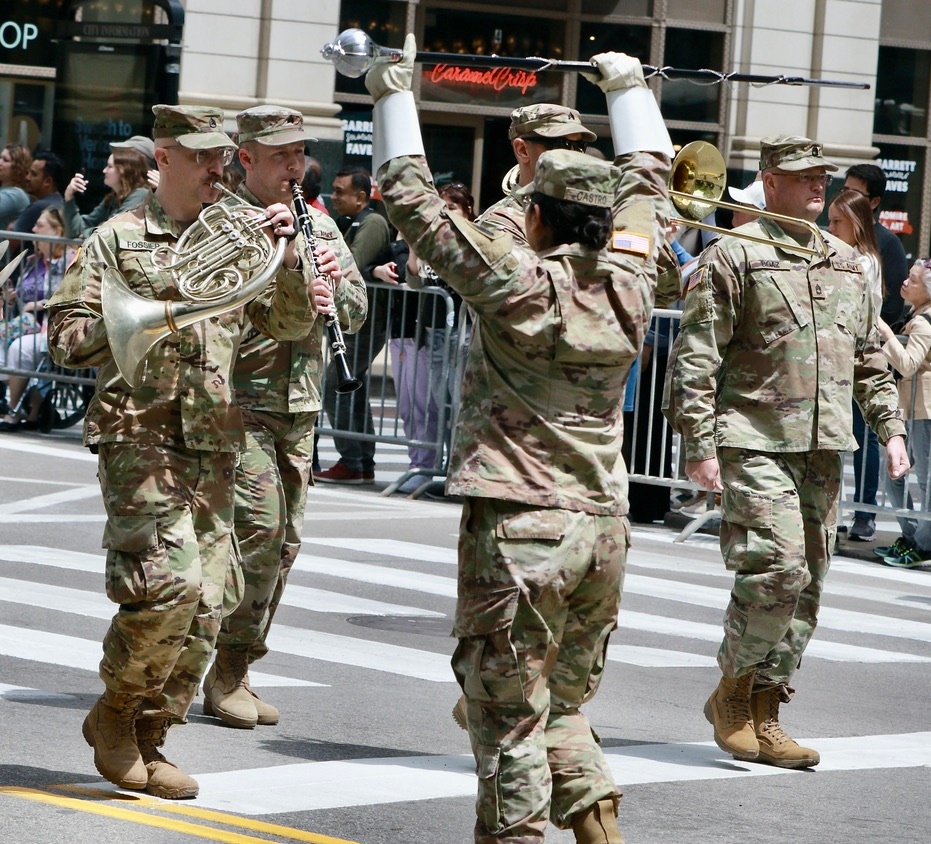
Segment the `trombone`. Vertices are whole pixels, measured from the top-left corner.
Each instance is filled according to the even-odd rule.
[[[678,220],[687,226],[724,234],[819,258],[826,258],[830,250],[821,231],[813,222],[761,209],[755,209],[755,213],[759,216],[807,229],[815,240],[816,247],[812,248],[745,233],[701,222],[715,208],[743,212],[747,212],[747,206],[720,200],[726,185],[726,165],[723,157],[717,148],[705,141],[695,141],[684,146],[674,160],[668,183],[668,192],[674,206],[681,216]]]

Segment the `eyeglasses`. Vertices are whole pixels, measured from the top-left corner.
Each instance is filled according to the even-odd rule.
[[[179,144],[165,146],[166,149],[182,149],[194,153],[194,157],[197,164],[202,166],[207,164],[218,163],[223,167],[229,166],[233,158],[234,150],[232,147],[225,147],[195,150],[191,150]]]
[[[845,184],[842,189],[843,192],[851,192],[856,193],[868,199],[871,198],[869,193],[850,186]]]
[[[580,140],[573,140],[563,137],[556,137],[552,138],[535,135],[520,136],[520,139],[538,144],[544,147],[548,150],[563,149],[567,149],[583,153],[587,151],[588,147],[588,143]]]
[[[799,183],[806,185],[816,185],[826,189],[832,184],[833,176],[829,174],[795,174],[777,173],[773,175],[794,178]]]
[[[531,207],[534,203],[535,191],[521,196],[517,199],[522,209],[525,211]]]

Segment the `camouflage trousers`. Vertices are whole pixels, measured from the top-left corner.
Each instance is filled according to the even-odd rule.
[[[268,651],[266,637],[285,587],[288,575],[300,548],[307,491],[310,482],[314,432],[317,412],[283,413],[243,410],[246,432],[246,449],[241,455],[235,476],[235,532],[243,580],[242,597],[236,608],[224,617],[217,644],[247,651],[250,662],[262,658]]]
[[[720,545],[728,569],[736,575],[724,622],[725,634],[717,659],[724,676],[739,676],[756,668],[755,687],[788,684],[814,631],[835,538],[841,470],[841,455],[835,451],[815,451],[796,453],[768,453],[736,448],[718,448],[718,457],[723,481]]]
[[[566,829],[573,815],[617,791],[601,749],[580,706],[594,695],[601,680],[609,635],[616,625],[629,543],[627,518],[539,508],[499,500],[471,498],[464,505],[459,540],[458,598],[454,633],[460,639],[451,663],[466,699],[467,723],[478,774],[475,842],[542,842],[547,821]]]
[[[100,444],[98,476],[108,517],[102,546],[107,549],[106,588],[108,597],[120,606],[104,639],[100,674],[106,686],[116,692],[145,694],[148,708],[162,710],[184,719],[206,669],[219,630],[224,588],[231,560],[233,505],[233,475],[237,455],[133,443]]]

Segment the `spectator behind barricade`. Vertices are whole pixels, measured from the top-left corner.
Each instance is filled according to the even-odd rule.
[[[87,238],[96,227],[118,213],[132,209],[144,203],[150,194],[147,178],[148,164],[143,154],[132,148],[119,148],[111,153],[103,170],[104,182],[109,191],[103,200],[88,214],[81,215],[74,195],[84,193],[89,183],[82,173],[76,173],[65,190],[64,215],[66,236],[74,238]]]
[[[61,284],[65,271],[77,253],[60,242],[37,241],[34,253],[27,257],[20,268],[19,279],[14,288],[8,285],[4,292],[4,302],[16,310],[17,315],[0,326],[0,365],[22,370],[35,371],[47,350],[45,319],[47,300]],[[8,380],[9,388],[8,404],[9,412],[0,422],[0,431],[13,431],[21,428],[32,430],[38,427],[38,415],[41,397],[26,408],[18,407],[29,379],[25,376],[0,374],[0,380]],[[63,237],[64,225],[60,209],[54,205],[42,212],[33,230],[36,234]]]
[[[27,181],[32,161],[32,157],[28,149],[20,144],[8,144],[0,153],[0,229],[9,229],[10,226],[28,206],[30,201],[27,191]]]
[[[913,309],[903,331],[908,339],[904,347],[888,324],[880,318],[877,326],[885,341],[882,352],[902,378],[898,382],[899,403],[907,422],[909,455],[920,495],[919,511],[927,514],[931,508],[931,483],[928,476],[931,471],[931,260],[920,260],[914,264],[901,287],[902,298]],[[911,568],[927,565],[931,559],[931,521],[897,516],[902,535],[890,546],[874,549],[885,564],[896,567]],[[887,490],[893,506],[900,510],[913,503],[907,493],[907,477],[887,481]]]
[[[159,182],[159,173],[155,159],[155,152],[154,141],[149,137],[138,135],[134,135],[123,141],[110,142],[111,151],[122,149],[130,149],[139,152],[146,158],[147,168],[146,180],[149,187],[152,191],[157,189]]]
[[[908,262],[904,248],[898,237],[876,219],[884,196],[887,181],[884,171],[875,164],[861,164],[850,167],[846,172],[843,190],[855,190],[869,201],[874,221],[874,231],[878,247],[883,277],[884,293],[881,318],[891,326],[896,327],[903,318],[905,307],[900,289],[909,271]]]
[[[430,389],[429,358],[422,344],[422,329],[418,327],[418,311],[419,295],[408,287],[410,256],[409,246],[399,235],[379,258],[378,265],[362,271],[373,280],[400,286],[401,290],[391,296],[389,311],[388,346],[397,402],[397,414],[402,423],[405,438],[408,442],[409,471],[416,472],[394,491],[403,494],[411,494],[430,481],[437,459],[436,450],[413,442],[436,442],[438,434],[436,407],[431,400]]]
[[[630,474],[641,474],[657,477],[667,477],[672,464],[672,434],[666,427],[660,405],[668,355],[674,338],[675,326],[671,318],[652,316],[636,368],[632,368],[625,397],[624,418],[625,435],[622,452]],[[629,484],[630,520],[637,523],[650,523],[663,520],[670,507],[670,492],[669,487],[631,480]],[[666,240],[672,248],[681,268],[695,259],[680,245],[677,236],[683,227],[681,222],[671,217],[666,228]],[[706,495],[693,495],[681,504],[685,507],[704,506]],[[699,512],[686,511],[691,517]],[[678,303],[670,307],[680,309]]]
[[[325,378],[324,407],[334,432],[334,444],[340,456],[338,462],[325,471],[314,465],[313,474],[315,482],[357,485],[375,483],[375,442],[339,436],[339,432],[375,433],[368,393],[368,373],[373,361],[385,346],[387,331],[387,295],[375,295],[373,288],[368,288],[368,316],[362,328],[355,335],[346,335],[347,359],[354,376],[362,381],[362,386],[353,393],[341,396],[336,393],[337,377],[335,365],[331,359]],[[370,270],[379,263],[378,258],[391,243],[388,222],[370,207],[372,192],[371,174],[363,168],[355,167],[341,170],[335,176],[332,188],[332,203],[338,216],[337,224],[366,282],[372,281]]]
[[[883,278],[871,207],[867,198],[857,191],[844,189],[835,198],[829,207],[828,231],[852,247],[861,266],[873,299],[875,311],[878,317],[884,300]],[[877,435],[867,428],[858,404],[853,403],[853,429],[858,448],[853,454],[855,488],[853,501],[876,506],[880,469],[880,449]],[[855,511],[853,523],[848,531],[848,538],[855,541],[872,541],[875,535],[875,514],[868,511]]]
[[[765,210],[766,205],[765,196],[761,174],[758,173],[755,181],[751,183],[744,189],[728,188],[729,195],[737,203],[747,207],[747,211],[739,210],[732,213],[732,228],[736,228],[756,220],[759,216],[753,209]]]
[[[305,154],[305,169],[302,184],[302,191],[309,206],[328,216],[329,212],[320,198],[322,187],[322,169],[318,160]]]
[[[27,178],[27,189],[32,201],[10,226],[11,230],[22,232],[32,232],[42,212],[49,206],[61,206],[63,202],[62,190],[64,186],[65,170],[64,163],[60,157],[53,152],[47,151],[38,151],[33,159]],[[31,243],[27,241],[27,246],[31,249]]]
[[[446,334],[447,307],[445,299],[438,296],[424,296],[420,316],[425,355],[429,365],[430,397],[436,410],[446,406],[444,446],[449,450],[451,446],[451,433],[454,428],[461,391],[459,352],[467,350],[469,338],[460,343],[460,322],[462,299],[426,263],[421,263],[412,251],[408,263],[408,283],[411,288],[436,287],[446,291],[452,299],[454,308],[452,325],[448,340]],[[450,214],[457,214],[473,222],[475,218],[475,199],[466,185],[456,182],[438,187],[438,193]],[[441,455],[436,455],[438,464]]]

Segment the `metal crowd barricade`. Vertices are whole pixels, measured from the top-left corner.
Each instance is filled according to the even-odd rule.
[[[34,296],[35,301],[22,301],[15,293],[19,279],[26,266],[27,257],[4,284],[0,331],[0,372],[6,385],[6,398],[10,411],[29,411],[23,405],[35,393],[50,405],[49,427],[60,429],[70,427],[83,418],[85,410],[94,390],[94,373],[92,369],[68,370],[54,364],[48,356],[43,324],[22,319],[24,313],[37,312],[38,296]],[[19,241],[60,243],[66,247],[79,245],[82,241],[31,233],[2,230],[0,239]],[[9,376],[26,380],[19,402],[9,402],[12,387]]]
[[[625,437],[630,439],[628,468],[630,481],[699,492],[700,488],[685,477],[681,437],[669,427],[661,413],[662,394],[666,364],[675,338],[680,311],[655,309],[651,329],[640,360],[639,379],[645,379],[650,388],[636,390],[634,408],[625,430]],[[906,507],[896,507],[889,494],[889,483],[881,447],[877,505],[866,504],[856,500],[853,488],[853,452],[845,452],[843,456],[842,496],[839,503],[841,522],[856,512],[870,512],[887,518],[898,517],[919,520],[931,520],[931,511],[922,509],[922,486],[927,490],[931,481],[931,458],[926,469],[928,476],[921,485],[912,470],[904,481]],[[713,493],[708,493],[708,510],[694,519],[675,537],[675,542],[682,542],[709,521],[721,517]],[[860,490],[865,488],[867,462],[864,458],[861,465]],[[909,419],[906,424],[909,429],[918,420]],[[916,509],[909,509],[912,503],[917,503]],[[915,386],[913,382],[913,408]]]
[[[325,412],[320,414],[318,433],[347,440],[389,444],[432,455],[431,465],[410,468],[382,492],[388,496],[411,476],[446,477],[456,398],[462,370],[461,339],[466,338],[466,307],[461,307],[462,325],[457,326],[454,301],[448,290],[433,285],[416,290],[403,286],[375,282],[367,284],[370,311],[362,329],[354,335],[346,335],[349,365],[354,376],[361,379],[364,386],[356,392],[340,395],[335,394],[336,375],[326,350],[327,363],[322,388]],[[392,340],[400,348],[391,353]],[[443,400],[434,402],[434,393],[441,395]],[[362,418],[361,426],[351,422]]]

